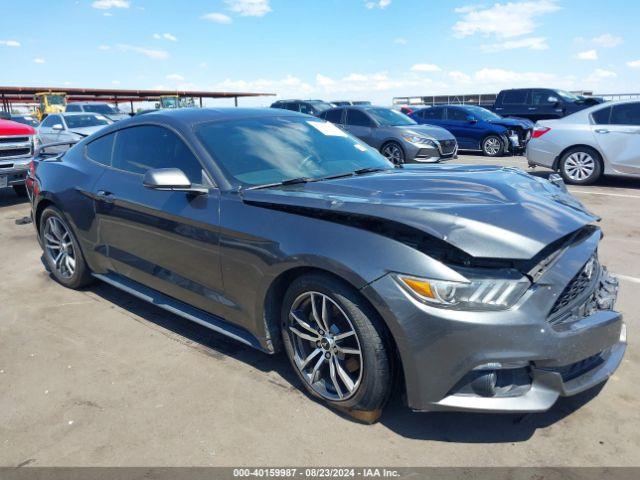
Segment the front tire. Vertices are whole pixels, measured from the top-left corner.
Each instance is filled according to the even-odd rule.
[[[47,207],[43,212],[40,219],[39,233],[43,249],[43,256],[48,270],[57,282],[68,288],[79,289],[93,282],[93,278],[85,261],[78,242],[70,227],[59,210],[54,207]]]
[[[578,185],[589,185],[594,183],[599,179],[602,174],[602,158],[598,152],[588,147],[574,147],[563,154],[559,163],[559,171],[566,183]]]
[[[502,156],[505,150],[504,144],[502,140],[499,136],[495,135],[489,135],[483,139],[482,144],[482,150],[484,155],[490,157],[497,157]]]
[[[385,157],[395,165],[400,165],[405,163],[405,155],[404,151],[400,145],[396,142],[391,141],[384,144],[380,151]]]
[[[301,276],[293,282],[285,294],[281,316],[282,336],[286,352],[294,370],[308,392],[331,406],[369,423],[377,420],[392,391],[392,362],[391,349],[386,331],[376,313],[355,290],[337,279],[319,274]]]

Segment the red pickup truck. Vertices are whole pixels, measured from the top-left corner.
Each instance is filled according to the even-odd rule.
[[[25,185],[25,178],[28,172],[29,164],[33,157],[37,141],[36,136],[36,131],[30,126],[7,120],[0,119],[0,188],[12,186],[18,196],[27,196]]]

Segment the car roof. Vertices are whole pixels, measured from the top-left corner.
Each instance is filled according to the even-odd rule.
[[[64,112],[52,113],[48,115],[55,115],[72,116],[76,116],[97,115],[102,115],[102,114],[95,112]]]

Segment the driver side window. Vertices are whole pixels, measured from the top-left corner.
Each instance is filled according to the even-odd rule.
[[[193,184],[210,184],[199,162],[191,151],[181,139],[173,132],[163,127],[149,125],[128,128],[117,131],[112,162],[113,168],[141,175],[150,169],[167,168],[180,168]]]
[[[347,109],[346,125],[355,126],[370,127],[372,126],[372,122],[366,114],[359,110],[351,109]]]

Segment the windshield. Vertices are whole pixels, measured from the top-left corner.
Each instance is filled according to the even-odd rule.
[[[331,104],[320,101],[311,101],[307,103],[310,103],[318,112],[322,112],[329,109],[334,107]]]
[[[90,127],[104,125],[108,125],[109,121],[101,115],[86,114],[88,115],[69,115],[65,116],[65,120],[69,129],[78,128]]]
[[[324,177],[345,174],[364,168],[393,169],[392,164],[376,151],[328,122],[294,117],[268,117],[264,118],[249,118],[230,121],[208,123],[198,126],[195,132],[207,151],[215,158],[216,162],[231,180],[246,186],[264,185],[299,178],[319,179]]]
[[[370,115],[382,126],[395,126],[416,125],[416,122],[404,114],[391,109],[381,108],[370,108],[365,111]]]
[[[85,104],[84,107],[84,111],[92,112],[96,113],[105,114],[114,114],[119,113],[110,106],[106,104]]]
[[[466,108],[470,114],[476,117],[480,120],[484,121],[488,121],[501,119],[501,117],[493,112],[487,109],[481,107],[473,106],[470,107],[468,106],[464,108]]]
[[[163,108],[178,108],[178,98],[174,97],[169,97],[165,98],[161,98],[161,104]]]
[[[24,124],[32,126],[38,126],[38,122],[37,121],[34,117],[30,116],[12,116],[11,119],[13,121]]]
[[[52,95],[48,96],[48,104],[51,105],[63,105],[64,103],[64,96],[60,95]]]
[[[582,100],[576,95],[566,91],[560,90],[556,90],[556,93],[563,99],[570,102],[578,102]]]

